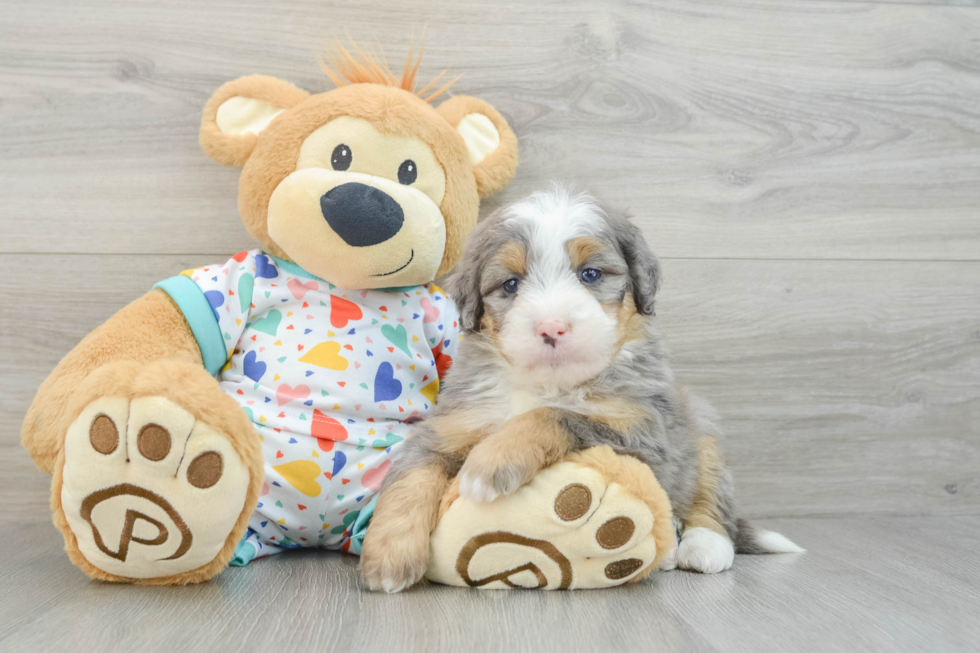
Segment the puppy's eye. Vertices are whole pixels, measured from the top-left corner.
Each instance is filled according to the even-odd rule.
[[[352,153],[350,147],[345,144],[339,144],[333,151],[331,159],[331,163],[334,170],[340,171],[344,171],[348,170],[352,162]]]
[[[512,294],[517,292],[519,284],[519,279],[509,279],[503,283],[503,289],[508,293]]]
[[[590,268],[582,271],[581,274],[581,279],[584,283],[589,284],[597,282],[602,278],[602,274],[599,270]]]
[[[410,159],[403,161],[398,170],[398,179],[401,184],[406,185],[410,185],[416,181],[417,177],[417,167],[414,161]]]

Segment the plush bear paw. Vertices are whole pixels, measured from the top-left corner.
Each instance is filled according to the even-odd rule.
[[[218,557],[243,510],[251,475],[229,439],[163,396],[133,397],[108,396],[97,399],[84,408],[66,434],[60,501],[65,520],[85,560],[112,580],[141,579],[166,577],[202,567]]]
[[[637,461],[616,455],[606,446],[571,455],[564,461],[540,472],[533,480],[510,495],[485,503],[459,496],[448,506],[431,538],[427,579],[444,584],[489,588],[576,589],[610,587],[640,579],[657,566],[675,541],[669,503],[650,470]]]

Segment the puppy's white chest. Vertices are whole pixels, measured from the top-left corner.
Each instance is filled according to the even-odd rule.
[[[510,419],[514,417],[541,407],[545,405],[542,398],[523,390],[517,389],[509,390],[505,399],[507,418]]]
[[[518,386],[508,389],[504,399],[506,418],[508,419],[536,409],[546,407],[559,408],[575,412],[588,412],[582,403],[583,399],[575,393],[567,393],[556,389],[549,393],[545,388],[538,391]]]

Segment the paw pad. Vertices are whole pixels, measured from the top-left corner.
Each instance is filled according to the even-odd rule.
[[[596,539],[604,549],[616,549],[627,543],[633,536],[635,529],[635,523],[628,517],[616,517],[605,522],[598,530],[596,534]]]
[[[118,430],[112,420],[107,415],[101,414],[95,418],[90,428],[90,442],[94,450],[104,455],[112,454],[118,446],[119,438]]]
[[[564,521],[574,521],[580,518],[586,514],[591,506],[592,502],[592,495],[590,490],[584,485],[577,483],[564,487],[559,493],[555,501],[554,508],[557,515]]]
[[[157,424],[150,423],[142,427],[138,435],[137,443],[139,452],[147,459],[157,462],[163,460],[169,454],[171,447],[171,440],[170,433],[163,427]]]
[[[559,492],[554,505],[555,513],[564,521],[569,522],[577,520],[584,516],[589,510],[592,504],[592,495],[590,490],[582,484],[575,483],[566,486]],[[621,516],[606,521],[596,532],[596,541],[605,549],[616,549],[627,543],[632,537],[635,531],[635,524],[629,517]]]
[[[643,560],[635,558],[628,558],[630,559],[621,560],[610,563],[605,567],[604,572],[605,576],[611,580],[618,580],[626,578],[630,576],[641,568],[644,564]]]
[[[198,455],[188,466],[187,474],[188,482],[195,487],[202,489],[210,488],[217,483],[221,476],[223,465],[221,455],[213,451],[209,451]]]

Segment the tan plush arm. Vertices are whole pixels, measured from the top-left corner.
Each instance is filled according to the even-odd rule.
[[[51,474],[68,425],[66,411],[71,393],[87,375],[104,364],[122,360],[133,360],[144,363],[165,358],[203,364],[201,354],[194,336],[181,311],[163,290],[155,289],[122,309],[85,338],[65,356],[40,387],[26,415],[22,428],[22,443],[40,470]]]

